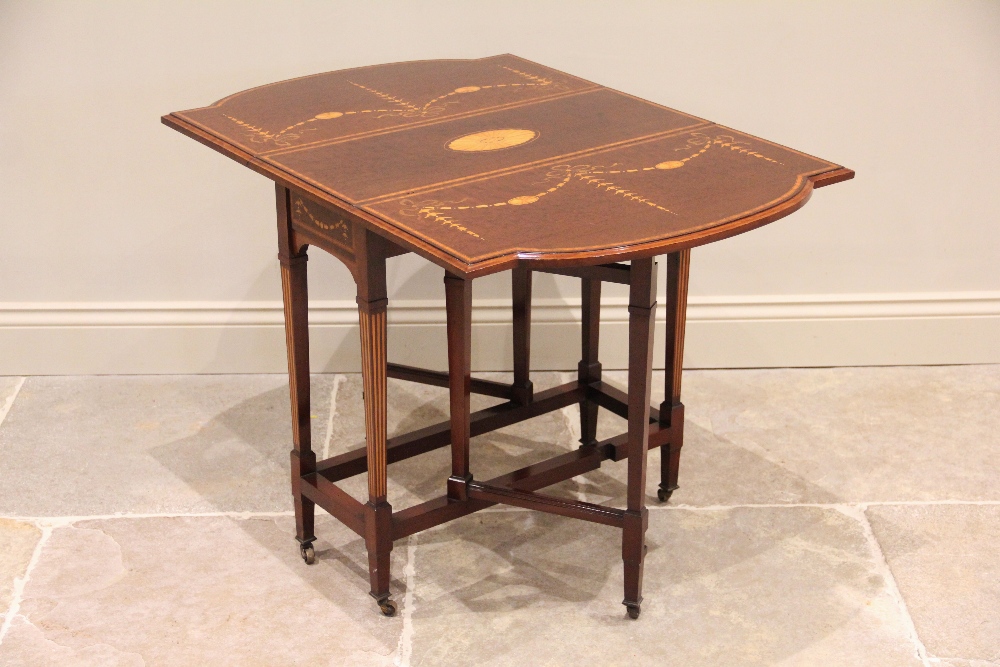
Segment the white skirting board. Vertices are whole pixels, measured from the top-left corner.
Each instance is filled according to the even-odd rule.
[[[1000,363],[1000,292],[952,292],[942,293],[704,297],[690,298],[685,357],[685,368],[719,368]],[[97,374],[273,373],[286,371],[281,303],[160,302],[156,303],[0,303],[0,375]],[[445,314],[442,301],[389,301],[389,358],[400,363],[443,369],[446,363]],[[310,304],[312,370],[320,372],[353,372],[359,369],[357,313],[354,301],[329,301]],[[579,353],[579,301],[536,298],[533,309],[532,368],[536,370],[575,369]],[[478,300],[474,302],[473,368],[478,371],[511,369],[510,302],[502,300]],[[624,369],[627,359],[627,309],[623,299],[606,299],[602,307],[601,352],[605,369]],[[656,365],[663,365],[663,306],[658,311]]]

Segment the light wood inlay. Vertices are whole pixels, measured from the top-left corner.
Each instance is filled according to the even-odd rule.
[[[386,411],[387,390],[386,369],[386,312],[384,304],[380,307],[364,304],[359,307],[364,396],[369,495],[371,499],[384,499],[387,492],[386,461],[387,416]]]
[[[461,152],[477,152],[497,150],[514,147],[528,142],[538,137],[538,133],[529,129],[501,129],[497,130],[489,130],[465,135],[450,141],[447,145],[448,149]]]
[[[292,199],[292,223],[311,228],[350,253],[353,253],[353,236],[354,232],[352,223],[342,216],[315,203],[307,202],[303,197],[295,195]]]
[[[485,275],[523,263],[582,259],[586,265],[662,254],[743,232],[795,211],[814,188],[854,176],[849,169],[699,118],[584,81],[536,63],[508,55],[469,61],[425,61],[338,71],[259,87],[211,105],[164,116],[164,122],[310,197],[305,210],[294,211],[296,224],[339,247],[350,247],[336,213],[330,221],[320,218],[319,207],[345,213],[356,234],[362,225],[424,255],[458,276]]]

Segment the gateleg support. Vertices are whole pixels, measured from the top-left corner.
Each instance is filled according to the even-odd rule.
[[[583,277],[581,281],[582,307],[582,349],[581,360],[578,365],[578,379],[581,384],[587,384],[601,380],[602,374],[602,366],[599,360],[599,344],[601,293],[602,282],[596,278]],[[582,447],[597,443],[598,405],[594,402],[585,400],[580,402],[580,440]]]
[[[624,565],[624,589],[625,593],[623,603],[630,617],[634,619],[638,617],[641,610],[642,597],[642,584],[644,569],[644,560],[647,549],[644,538],[648,525],[648,509],[644,507],[639,511],[625,510],[622,545],[622,557]]]
[[[624,603],[631,618],[638,618],[641,609],[643,569],[646,550],[645,535],[648,519],[645,503],[645,490],[649,427],[653,340],[656,304],[656,265],[653,258],[632,260],[629,306],[628,419],[628,464],[627,503],[622,535],[622,551],[624,566]]]
[[[661,446],[660,459],[660,482],[657,492],[658,499],[662,502],[668,501],[673,492],[678,488],[679,466],[680,455],[683,444],[684,416],[684,404],[676,403],[667,412],[667,423],[669,427],[669,440]],[[662,424],[665,405],[661,404],[660,414]]]
[[[471,334],[472,281],[447,272],[445,278],[450,407],[450,427],[452,462],[451,474],[447,482],[447,496],[450,501],[465,502],[469,501],[468,486],[472,479],[470,468],[471,406]]]
[[[293,450],[291,454],[291,469],[292,487],[296,524],[296,539],[299,543],[303,558],[308,563],[314,558],[307,551],[315,540],[315,503],[303,495],[301,489],[301,481],[302,475],[315,472],[316,466],[316,456],[314,452],[303,453]]]
[[[690,250],[686,249],[667,255],[667,295],[665,365],[665,399],[660,406],[660,422],[670,427],[669,442],[661,448],[660,482],[657,494],[660,502],[666,502],[678,487],[680,454],[683,445],[684,423],[684,407],[681,401],[681,386],[688,294],[688,284],[690,265]]]
[[[523,405],[533,400],[533,384],[530,379],[530,342],[532,287],[532,270],[522,266],[517,266],[512,271],[513,359],[513,370],[512,399]]]

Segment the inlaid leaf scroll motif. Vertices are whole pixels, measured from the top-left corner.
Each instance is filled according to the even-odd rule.
[[[292,214],[293,220],[322,231],[324,236],[349,251],[353,249],[353,226],[350,222],[317,205],[312,205],[300,196],[294,196],[292,203]]]
[[[347,122],[353,117],[373,115],[377,118],[395,117],[412,118],[433,118],[445,112],[449,105],[460,104],[460,99],[483,91],[504,89],[514,91],[529,87],[541,87],[556,86],[554,80],[502,65],[501,69],[509,71],[522,79],[516,82],[462,85],[439,95],[422,104],[401,98],[388,92],[382,91],[355,81],[347,81],[351,85],[372,95],[384,103],[383,108],[374,108],[347,110],[341,109],[321,112],[309,118],[300,120],[282,129],[268,129],[228,114],[224,117],[246,130],[248,139],[253,143],[269,144],[276,148],[290,147],[303,143],[304,138],[321,124],[332,121]]]
[[[605,195],[652,208],[669,215],[677,215],[676,211],[637,192],[635,187],[627,183],[631,175],[653,172],[666,176],[674,170],[680,169],[714,149],[725,150],[778,165],[783,164],[757,151],[748,140],[725,134],[710,136],[702,132],[692,132],[687,135],[685,144],[672,150],[685,153],[684,157],[663,160],[653,164],[630,166],[614,163],[609,165],[589,164],[561,164],[550,167],[541,183],[538,191],[519,193],[501,201],[482,203],[469,202],[465,199],[458,201],[442,201],[429,199],[417,202],[409,198],[399,201],[405,208],[399,212],[404,215],[417,215],[478,238],[483,238],[466,223],[459,222],[457,216],[476,212],[477,210],[508,206],[518,207],[534,204],[559,191],[572,182],[577,182],[594,188]]]

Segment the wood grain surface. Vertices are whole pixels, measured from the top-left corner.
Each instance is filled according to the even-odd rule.
[[[289,187],[309,195],[330,209],[294,212],[349,248],[348,227],[323,229],[343,215],[463,276],[473,277],[521,265],[543,266],[596,263],[657,255],[699,245],[757,227],[798,209],[814,188],[853,177],[853,172],[830,162],[572,76],[509,54],[481,59],[406,62],[330,72],[272,84],[237,93],[204,108],[168,114],[162,121]]]

